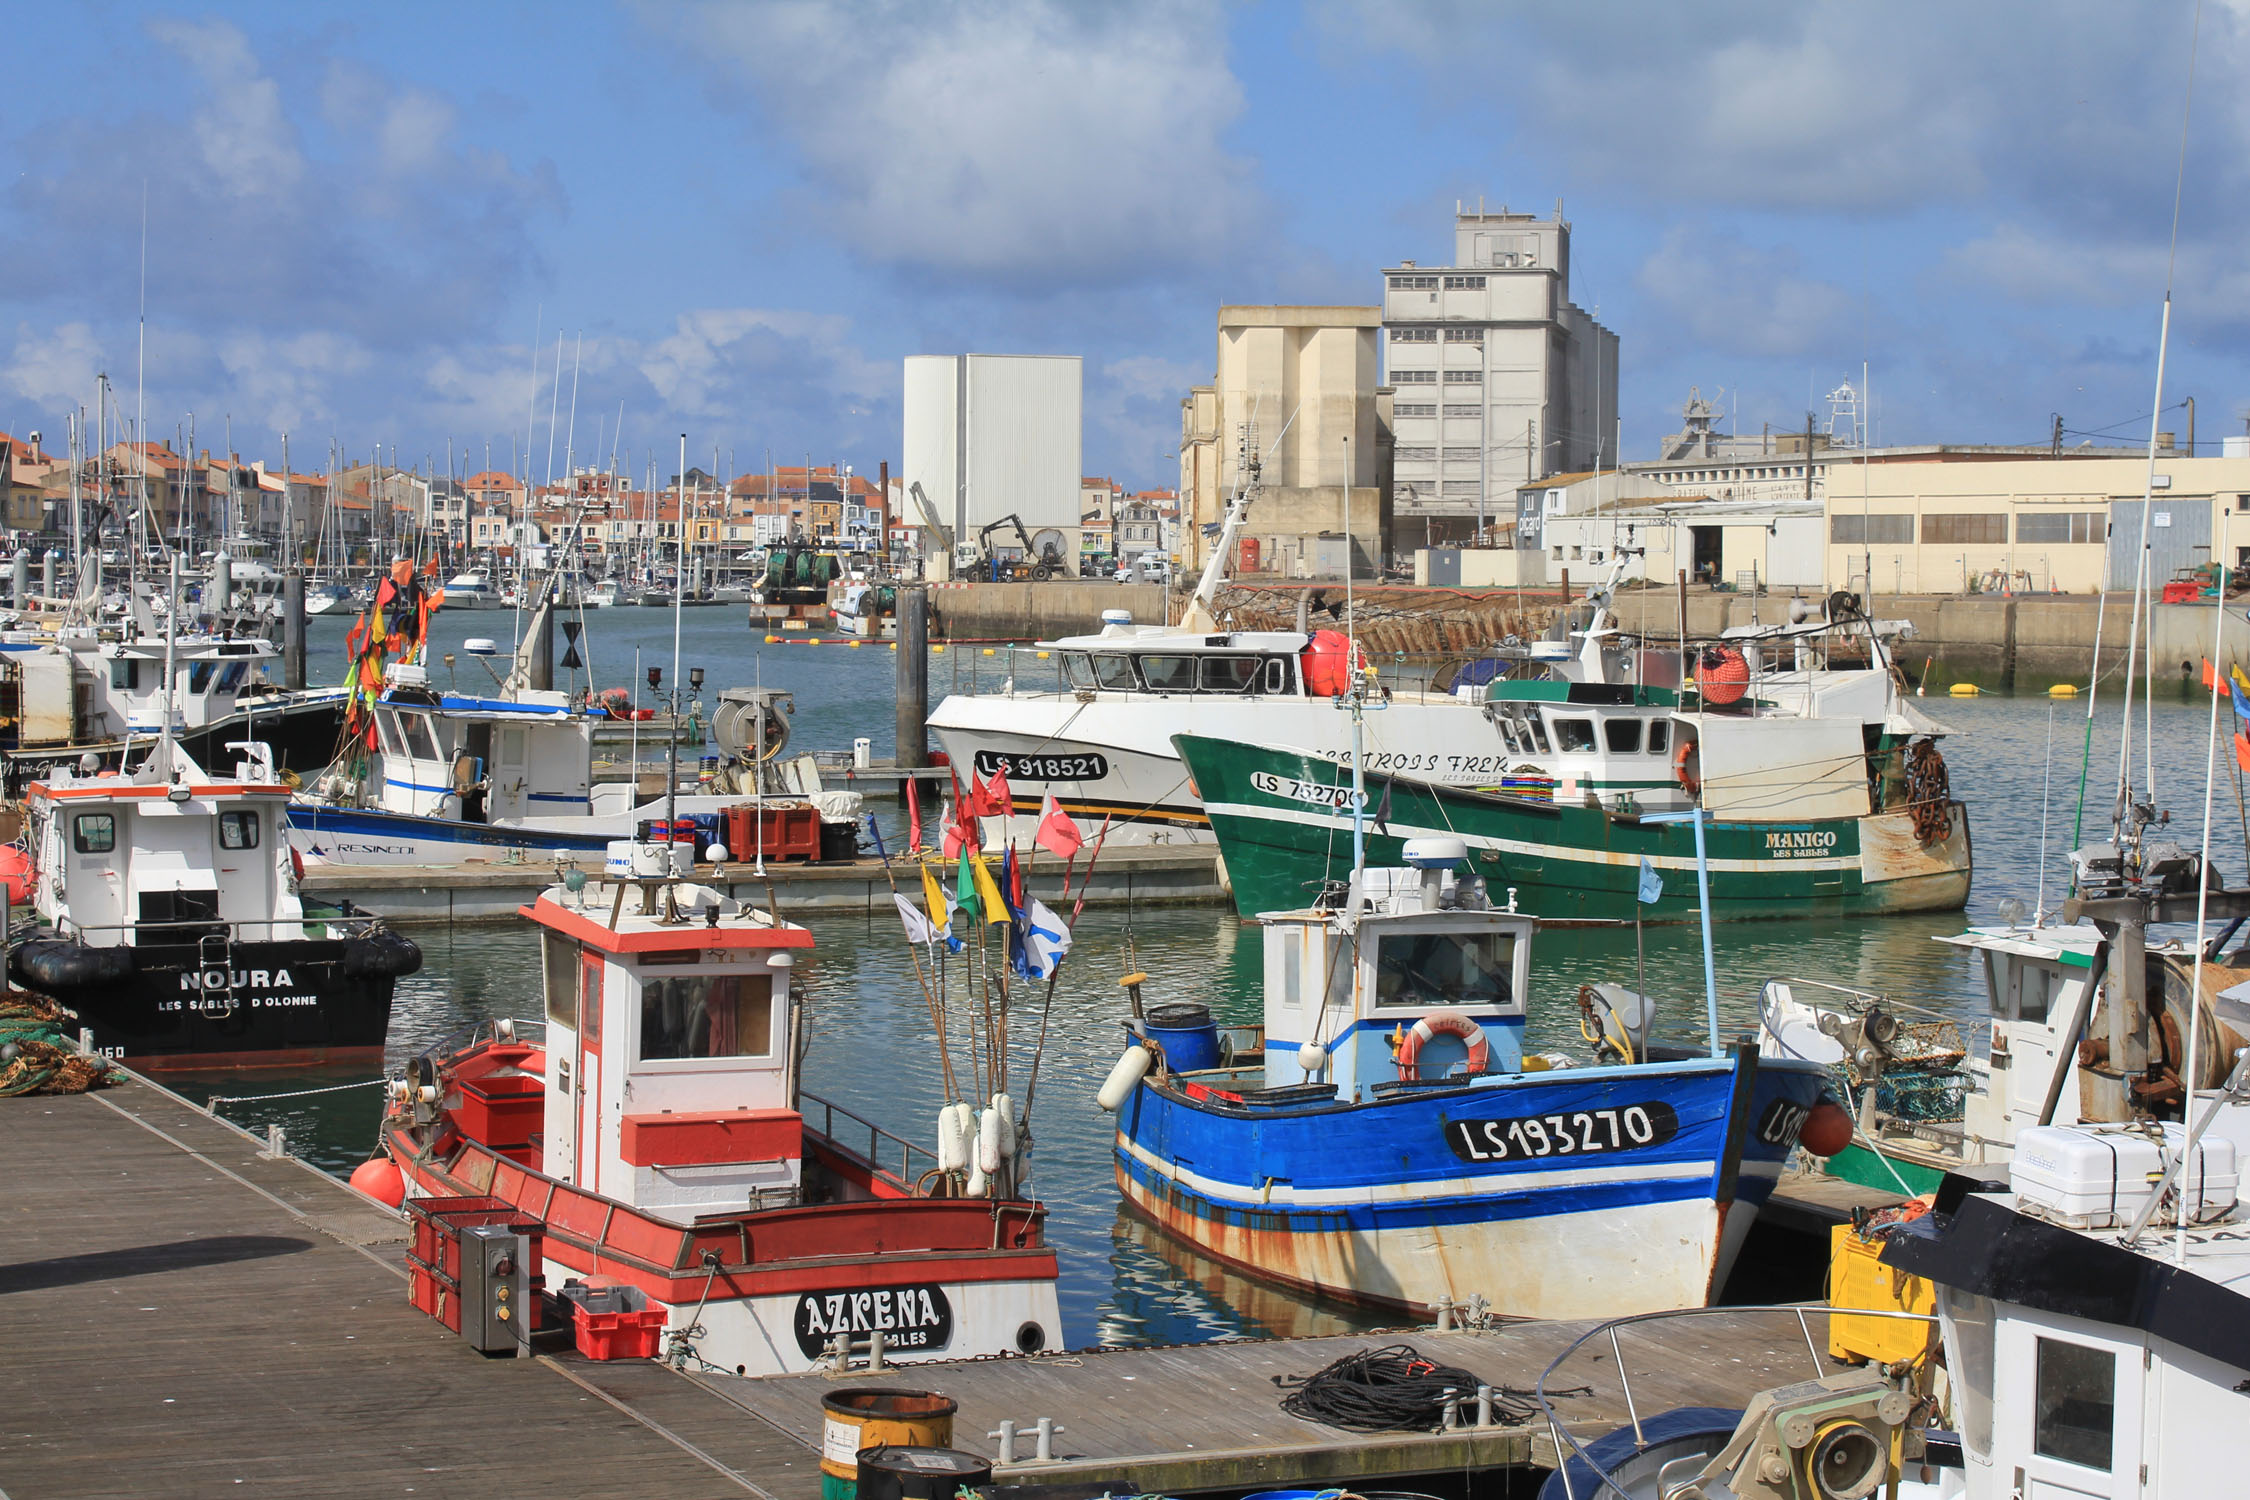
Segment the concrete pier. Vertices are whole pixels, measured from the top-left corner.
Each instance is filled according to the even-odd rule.
[[[346,899],[403,927],[514,923],[519,910],[559,877],[553,861],[519,863],[474,863],[451,867],[358,864],[308,867],[300,887],[307,898],[332,904]],[[770,893],[785,918],[807,913],[877,913],[895,924],[890,881],[879,858],[826,864],[768,862],[763,880],[748,861],[731,861],[722,867],[699,866],[693,879],[764,906]],[[1112,848],[1103,851],[1087,889],[1088,906],[1128,904],[1215,904],[1230,900],[1214,844]],[[1052,905],[1061,900],[1062,865],[1042,860],[1027,875],[1029,892]],[[894,860],[892,873],[902,890],[919,891],[913,867]],[[578,867],[599,875],[602,861],[589,855]]]
[[[1075,1352],[761,1380],[680,1372],[651,1360],[593,1363],[545,1334],[531,1359],[487,1359],[407,1303],[401,1216],[138,1076],[122,1087],[78,1097],[0,1099],[0,1309],[11,1337],[0,1367],[0,1486],[16,1500],[61,1496],[746,1495],[756,1500],[814,1500],[825,1396],[846,1382],[936,1390],[960,1402],[953,1445],[994,1459],[1002,1421],[1024,1434],[997,1481],[1166,1492],[1514,1469],[1518,1486],[1555,1461],[1555,1433],[1534,1415],[1477,1426],[1471,1390],[1457,1431],[1357,1434],[1284,1414],[1275,1378],[1304,1377],[1348,1353],[1398,1342],[1520,1394],[1589,1324],[1532,1322],[1441,1333],[1427,1327],[1345,1336]],[[1562,1421],[1582,1442],[1626,1422],[1630,1408],[1617,1354],[1642,1414],[1680,1405],[1739,1405],[1750,1392],[1837,1368],[1825,1355],[1825,1312],[1734,1309],[1640,1325],[1590,1346],[1558,1372]],[[1037,1459],[1030,1436],[1042,1416],[1059,1424],[1050,1460]]]

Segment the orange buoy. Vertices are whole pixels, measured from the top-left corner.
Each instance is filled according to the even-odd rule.
[[[1714,647],[1704,650],[1699,660],[1696,675],[1699,689],[1707,703],[1727,705],[1740,701],[1746,693],[1750,679],[1747,661],[1739,650],[1731,647]]]
[[[355,1168],[349,1179],[350,1186],[368,1196],[392,1208],[400,1207],[406,1194],[403,1176],[397,1165],[388,1156],[377,1156]]]
[[[1823,1099],[1807,1115],[1798,1132],[1799,1142],[1808,1153],[1824,1157],[1834,1156],[1851,1143],[1854,1131],[1851,1116],[1834,1102]]]
[[[30,903],[34,876],[33,866],[29,855],[20,848],[0,848],[0,886],[5,886],[8,902],[21,907]]]

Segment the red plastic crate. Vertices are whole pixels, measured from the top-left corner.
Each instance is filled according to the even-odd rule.
[[[591,1312],[581,1303],[574,1306],[574,1338],[577,1349],[589,1359],[600,1361],[656,1357],[668,1313],[662,1308],[603,1313]]]

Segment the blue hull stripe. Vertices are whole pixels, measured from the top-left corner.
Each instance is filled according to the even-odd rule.
[[[293,828],[316,834],[342,835],[545,851],[594,852],[604,851],[612,836],[605,834],[576,834],[542,830],[503,827],[358,809],[344,809],[300,803],[291,807],[289,818]]]
[[[1698,1061],[1520,1075],[1498,1085],[1388,1098],[1362,1104],[1269,1109],[1185,1099],[1143,1081],[1120,1117],[1116,1162],[1121,1179],[1198,1217],[1262,1231],[1313,1234],[1467,1224],[1585,1213],[1656,1203],[1717,1199],[1735,1077],[1732,1061]],[[1663,1107],[1677,1122],[1674,1134],[1645,1146],[1466,1159],[1448,1143],[1448,1126],[1479,1141],[1510,1140],[1509,1124],[1543,1119],[1592,1139],[1591,1117],[1607,1121],[1634,1105]],[[1762,1206],[1794,1141],[1793,1131],[1776,1128],[1782,1139],[1761,1140],[1758,1128],[1781,1103],[1809,1107],[1823,1086],[1820,1072],[1766,1060],[1757,1073],[1733,1197],[1745,1205]]]

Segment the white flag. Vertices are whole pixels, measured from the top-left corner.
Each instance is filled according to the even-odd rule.
[[[1056,914],[1041,902],[1033,900],[1030,905],[1023,937],[1026,964],[1033,978],[1050,978],[1071,947],[1071,935],[1068,928]]]
[[[909,942],[926,944],[936,941],[940,935],[925,915],[902,894],[894,892],[894,898]]]

